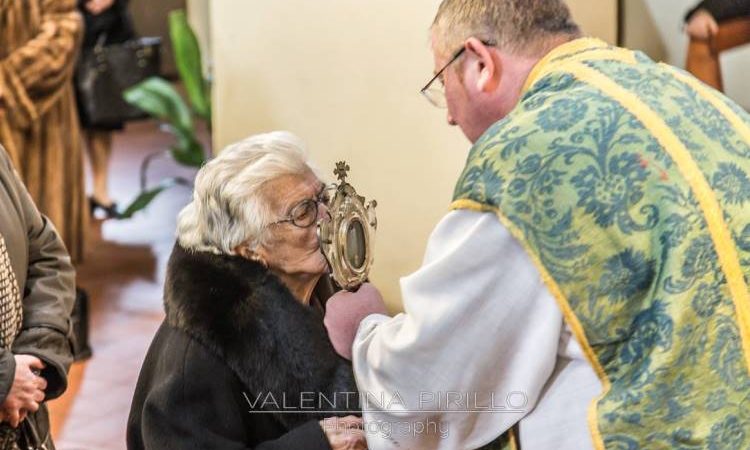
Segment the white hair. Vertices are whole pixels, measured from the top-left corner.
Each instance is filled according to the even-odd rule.
[[[177,227],[177,240],[183,248],[196,251],[205,251],[221,254],[234,254],[236,247],[247,242],[253,247],[263,242],[264,231],[271,218],[271,211],[262,189],[265,184],[283,175],[300,175],[311,171],[317,176],[317,169],[310,163],[303,140],[285,130],[253,136],[227,147],[215,158],[202,167],[196,176],[193,200],[179,213]]]

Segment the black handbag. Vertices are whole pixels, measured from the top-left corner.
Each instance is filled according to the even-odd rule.
[[[41,437],[36,425],[31,417],[28,417],[22,421],[18,428],[12,428],[6,423],[0,424],[0,449],[27,450],[54,450],[54,445],[47,441],[49,436]]]
[[[80,112],[85,126],[89,127],[104,126],[117,126],[124,122],[145,118],[149,116],[138,108],[126,102],[122,95],[125,90],[150,77],[160,75],[160,58],[161,39],[157,37],[150,37],[133,40],[121,44],[103,45],[106,39],[104,35],[99,38],[96,46],[82,54],[77,67],[75,79]]]
[[[40,436],[35,423],[27,418],[27,419],[23,421],[19,427],[20,433],[19,446],[20,450],[51,450],[48,446],[46,442],[47,439]]]
[[[74,361],[81,361],[87,359],[92,356],[92,351],[89,340],[89,297],[86,291],[76,287],[76,296],[74,306],[71,314],[72,336],[72,344]]]

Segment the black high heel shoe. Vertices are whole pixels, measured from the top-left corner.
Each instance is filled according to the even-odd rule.
[[[116,202],[113,202],[108,205],[102,203],[92,196],[89,199],[90,213],[93,218],[97,209],[103,211],[105,215],[104,219],[117,219],[121,217],[121,215],[118,210]]]

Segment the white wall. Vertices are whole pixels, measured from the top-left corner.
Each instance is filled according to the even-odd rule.
[[[418,92],[434,71],[427,32],[440,0],[216,0],[211,3],[211,35],[214,70],[215,148],[220,148],[247,135],[278,129],[290,129],[307,141],[315,161],[330,175],[335,161],[344,159],[352,166],[351,182],[365,197],[378,199],[379,231],[373,280],[378,284],[392,307],[398,308],[400,300],[398,278],[419,268],[429,233],[449,207],[455,182],[464,164],[469,144],[458,129],[446,126],[444,111],[431,107]],[[585,17],[584,29],[612,41],[616,37],[614,0],[576,0],[573,8]]]
[[[617,4],[617,0],[566,0],[575,19],[580,25],[584,33],[588,35],[598,37],[614,44],[617,38],[617,21],[618,17]]]
[[[649,7],[645,2],[647,0],[628,0],[623,2],[624,6],[621,12],[623,17],[622,21],[623,25],[623,39],[622,46],[640,50],[646,53],[653,59],[659,61],[667,61],[667,50],[657,23],[656,23]]]

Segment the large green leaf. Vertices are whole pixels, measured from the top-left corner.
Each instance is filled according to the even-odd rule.
[[[181,164],[193,167],[200,167],[205,160],[205,153],[203,147],[196,137],[190,112],[185,103],[175,89],[165,80],[155,77],[147,80],[126,91],[124,95],[126,100],[166,123],[166,129],[176,137],[176,143],[170,150],[173,158]]]
[[[160,77],[151,77],[125,91],[123,95],[126,101],[138,107],[144,111],[159,119],[167,122],[182,133],[193,135],[194,131],[193,122],[190,110],[182,98],[170,83]]]
[[[180,164],[192,167],[201,167],[206,159],[204,148],[196,136],[191,110],[181,96],[169,82],[158,77],[152,77],[127,90],[124,94],[125,100],[141,109],[163,122],[167,131],[174,135],[176,143],[168,150],[173,159]],[[210,126],[211,115],[209,83],[204,79],[200,50],[196,36],[187,21],[184,11],[176,11],[170,14],[169,22],[171,38],[178,70],[192,106],[198,116],[206,120]],[[162,192],[177,184],[190,185],[188,180],[178,177],[163,180],[153,188],[143,189],[121,215],[121,219],[129,219],[137,212],[145,208]],[[146,183],[146,176],[142,173],[142,185]],[[147,171],[148,160],[142,171]]]
[[[159,194],[168,189],[177,185],[191,185],[188,181],[181,178],[167,178],[169,179],[164,179],[154,188],[143,190],[119,216],[118,219],[124,220],[129,219],[136,213],[146,208]]]
[[[192,140],[180,143],[170,149],[171,155],[174,160],[181,164],[192,167],[199,168],[205,163],[206,159],[203,147],[199,142]]]
[[[169,24],[171,41],[174,51],[174,55],[177,68],[191,103],[198,116],[210,122],[211,111],[209,86],[204,77],[200,46],[196,36],[189,24],[184,10],[176,10],[169,13]]]

